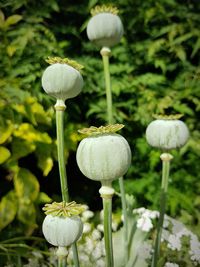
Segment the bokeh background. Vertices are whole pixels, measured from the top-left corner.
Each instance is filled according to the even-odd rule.
[[[41,236],[41,224],[44,216],[41,210],[44,203],[61,200],[56,148],[55,113],[54,108],[55,100],[45,94],[41,86],[41,76],[47,65],[45,59],[49,56],[67,57],[76,60],[84,66],[83,75],[85,84],[82,93],[77,97],[66,102],[67,108],[65,114],[65,135],[66,165],[71,199],[87,204],[92,211],[99,211],[102,207],[98,192],[100,184],[86,179],[80,172],[76,163],[76,149],[81,137],[76,130],[84,127],[104,125],[106,120],[106,106],[103,68],[99,48],[89,42],[86,33],[86,28],[90,15],[90,9],[98,4],[108,3],[108,1],[86,0],[69,1],[43,0],[0,0],[0,232],[0,243],[8,239],[23,236]],[[169,215],[183,222],[193,231],[200,236],[200,103],[200,2],[196,0],[150,0],[146,1],[136,0],[118,0],[113,2],[119,9],[125,32],[121,42],[113,48],[110,62],[115,120],[126,125],[121,133],[128,141],[132,150],[132,164],[125,178],[125,191],[135,197],[135,207],[145,207],[151,209],[159,209],[159,192],[161,180],[161,172],[160,151],[152,148],[146,143],[145,136],[146,127],[153,120],[152,113],[171,114],[184,113],[183,120],[190,129],[190,140],[182,149],[172,152],[174,158],[172,162],[167,209]],[[120,213],[119,199],[114,197],[114,212]],[[117,182],[114,182],[115,190],[119,191]],[[0,251],[0,256],[3,260],[5,252]]]

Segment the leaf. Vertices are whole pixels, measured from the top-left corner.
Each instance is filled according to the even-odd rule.
[[[3,144],[11,135],[13,131],[13,126],[12,124],[7,122],[7,123],[4,124],[6,125],[0,125],[0,144]]]
[[[0,146],[0,164],[4,163],[10,156],[11,155],[10,151],[6,148],[2,146]]]
[[[36,130],[31,124],[27,123],[22,123],[14,132],[14,134],[15,136],[25,140],[29,142],[40,142],[49,144],[53,142],[47,133],[42,133]]]
[[[7,226],[7,225],[13,221],[16,215],[17,211],[17,202],[16,195],[14,191],[10,191],[3,197],[0,203],[0,230],[1,230]]]
[[[181,61],[185,61],[186,59],[186,53],[183,47],[181,46],[177,46],[174,50],[176,55]]]
[[[53,159],[51,157],[43,158],[40,157],[38,164],[38,165],[43,171],[43,175],[46,176],[47,176],[52,169],[53,165]]]
[[[128,219],[128,229],[129,245],[130,249],[129,254],[130,255],[129,260],[126,266],[129,267],[133,267],[131,266],[138,267],[148,267],[148,264],[143,260],[138,259],[138,252],[145,239],[147,238],[147,233],[142,231],[136,227],[136,219],[134,215],[133,214],[129,214]],[[122,243],[124,239],[124,229],[122,226],[117,232],[113,233],[113,244],[114,256],[114,260],[116,267],[123,267],[124,265],[125,254],[124,247]]]
[[[8,45],[10,46],[7,46],[6,50],[8,55],[11,57],[14,55],[17,49],[17,47],[13,45]]]
[[[4,12],[3,14],[2,10],[0,10],[0,28],[3,28],[4,23],[5,19]]]
[[[19,220],[20,221],[27,225],[31,225],[34,229],[36,226],[36,211],[34,205],[28,197],[24,197],[19,199],[19,206],[17,214],[17,216]]]
[[[19,199],[22,198],[27,198],[31,200],[31,201],[35,201],[37,199],[39,192],[39,183],[37,179],[29,170],[22,168],[21,167],[14,177],[14,185],[16,193]]]
[[[12,149],[12,159],[17,160],[21,158],[26,156],[31,153],[36,149],[36,145],[34,143],[26,141],[27,140],[22,140],[17,138],[13,138],[11,145]]]
[[[7,18],[4,24],[4,27],[7,28],[12,25],[16,24],[23,18],[21,17],[23,16],[19,15],[15,14],[17,15],[12,15]]]
[[[51,203],[52,201],[52,200],[46,193],[42,192],[40,192],[38,196],[37,201],[38,204]]]
[[[43,175],[46,176],[47,176],[52,169],[53,165],[53,160],[51,156],[52,148],[52,147],[47,144],[40,144],[40,146],[38,146],[36,152],[36,156],[38,160],[38,167],[43,171]]]

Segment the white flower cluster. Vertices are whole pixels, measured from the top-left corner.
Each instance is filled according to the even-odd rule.
[[[149,232],[153,227],[152,220],[153,219],[157,218],[159,216],[159,212],[155,211],[151,211],[142,207],[143,208],[134,209],[133,212],[134,214],[138,214],[139,216],[138,220],[137,221],[137,228],[138,228],[145,232]]]
[[[189,230],[184,226],[184,224],[166,215],[165,215],[161,241],[166,243],[169,250],[180,252],[183,248],[183,242],[182,244],[183,237],[187,237],[189,241],[189,251],[188,253],[189,259],[194,266],[199,266],[200,262],[200,243],[196,235],[195,235]],[[159,217],[159,212],[155,211],[151,211],[142,207],[143,208],[134,209],[132,213],[138,215],[136,223],[137,228],[145,232],[148,232],[153,229],[154,226],[152,222],[155,218]],[[147,242],[143,242],[143,243],[138,251],[139,255],[142,254],[145,259],[149,259],[150,255],[151,255],[152,247],[147,251],[143,250],[143,245],[147,246]],[[166,262],[164,267],[175,267],[180,266],[176,263]]]
[[[166,267],[179,267],[179,265],[175,263],[168,262],[163,266]]]
[[[197,237],[196,235],[195,237],[195,235],[191,233],[190,245],[190,249],[189,253],[191,256],[191,260],[194,261],[195,266],[198,266],[196,265],[200,264],[200,243]]]

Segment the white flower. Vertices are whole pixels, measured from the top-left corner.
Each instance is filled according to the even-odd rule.
[[[149,232],[153,227],[153,225],[151,219],[145,216],[143,216],[137,220],[137,228],[141,229],[142,231]]]
[[[97,227],[97,228],[100,232],[104,232],[104,226],[102,224],[98,224]]]
[[[143,214],[143,216],[148,217],[152,219],[154,219],[158,217],[159,217],[159,212],[157,211],[151,211],[147,209],[146,209]]]
[[[95,240],[97,240],[101,238],[101,232],[99,230],[95,229],[94,229],[92,233],[92,238]]]
[[[135,214],[141,214],[142,215],[145,211],[146,209],[143,207],[140,208],[136,209],[133,210],[134,215]]]
[[[85,210],[82,214],[82,217],[83,221],[86,221],[94,216],[94,212],[93,212],[89,210]]]
[[[90,232],[91,230],[91,224],[86,222],[85,222],[83,226],[83,233],[86,234]]]
[[[198,240],[197,235],[196,237],[193,233],[191,236],[190,243],[190,249],[189,253],[191,256],[191,260],[192,260],[197,263],[200,263],[200,242]]]
[[[163,266],[166,267],[179,267],[179,265],[175,263],[172,263],[168,262]]]
[[[170,234],[168,238],[168,242],[169,242],[167,246],[171,249],[173,250],[177,250],[180,251],[181,249],[181,241],[179,236],[177,235]]]

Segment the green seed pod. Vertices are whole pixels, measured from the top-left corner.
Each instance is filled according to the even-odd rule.
[[[156,120],[152,121],[148,126],[146,130],[146,138],[148,143],[153,147],[159,148],[164,150],[168,150],[172,149],[179,148],[185,145],[188,140],[189,136],[189,131],[185,123],[178,119],[181,116],[177,115],[173,115],[175,116],[158,116]]]
[[[105,127],[102,127],[102,132],[96,135],[92,135],[88,137],[83,139],[80,143],[78,147],[76,157],[78,166],[83,174],[87,177],[93,180],[100,181],[112,181],[124,175],[127,171],[131,163],[131,151],[128,143],[125,138],[118,134],[106,132],[104,131]]]
[[[116,9],[111,7],[101,6],[103,7],[97,7],[93,12],[93,16],[90,20],[87,26],[87,35],[90,41],[94,42],[97,45],[101,47],[109,47],[113,46],[119,42],[122,36],[124,31],[123,26],[121,20],[117,14]]]
[[[49,67],[47,67],[42,76],[42,86],[45,92],[50,95],[56,98],[57,99],[65,101],[67,99],[72,98],[76,96],[81,92],[83,85],[83,79],[79,71],[74,67],[67,64],[64,60],[60,59],[60,62],[59,59],[57,64],[55,60]]]
[[[83,229],[83,223],[78,215],[85,210],[84,206],[80,204],[75,204],[77,203],[73,201],[69,203],[63,202],[59,202],[61,203],[54,202],[50,204],[46,204],[43,209],[45,212],[46,216],[43,222],[42,229],[45,238],[51,245],[62,247],[69,246],[75,242],[79,239],[82,233]]]
[[[44,220],[43,222],[42,229],[45,239],[51,244],[55,246],[59,246],[63,247],[72,245],[75,242],[79,239],[82,233],[83,229],[83,225],[81,220],[80,217],[76,216],[68,217],[61,217],[49,215],[47,215]]]

